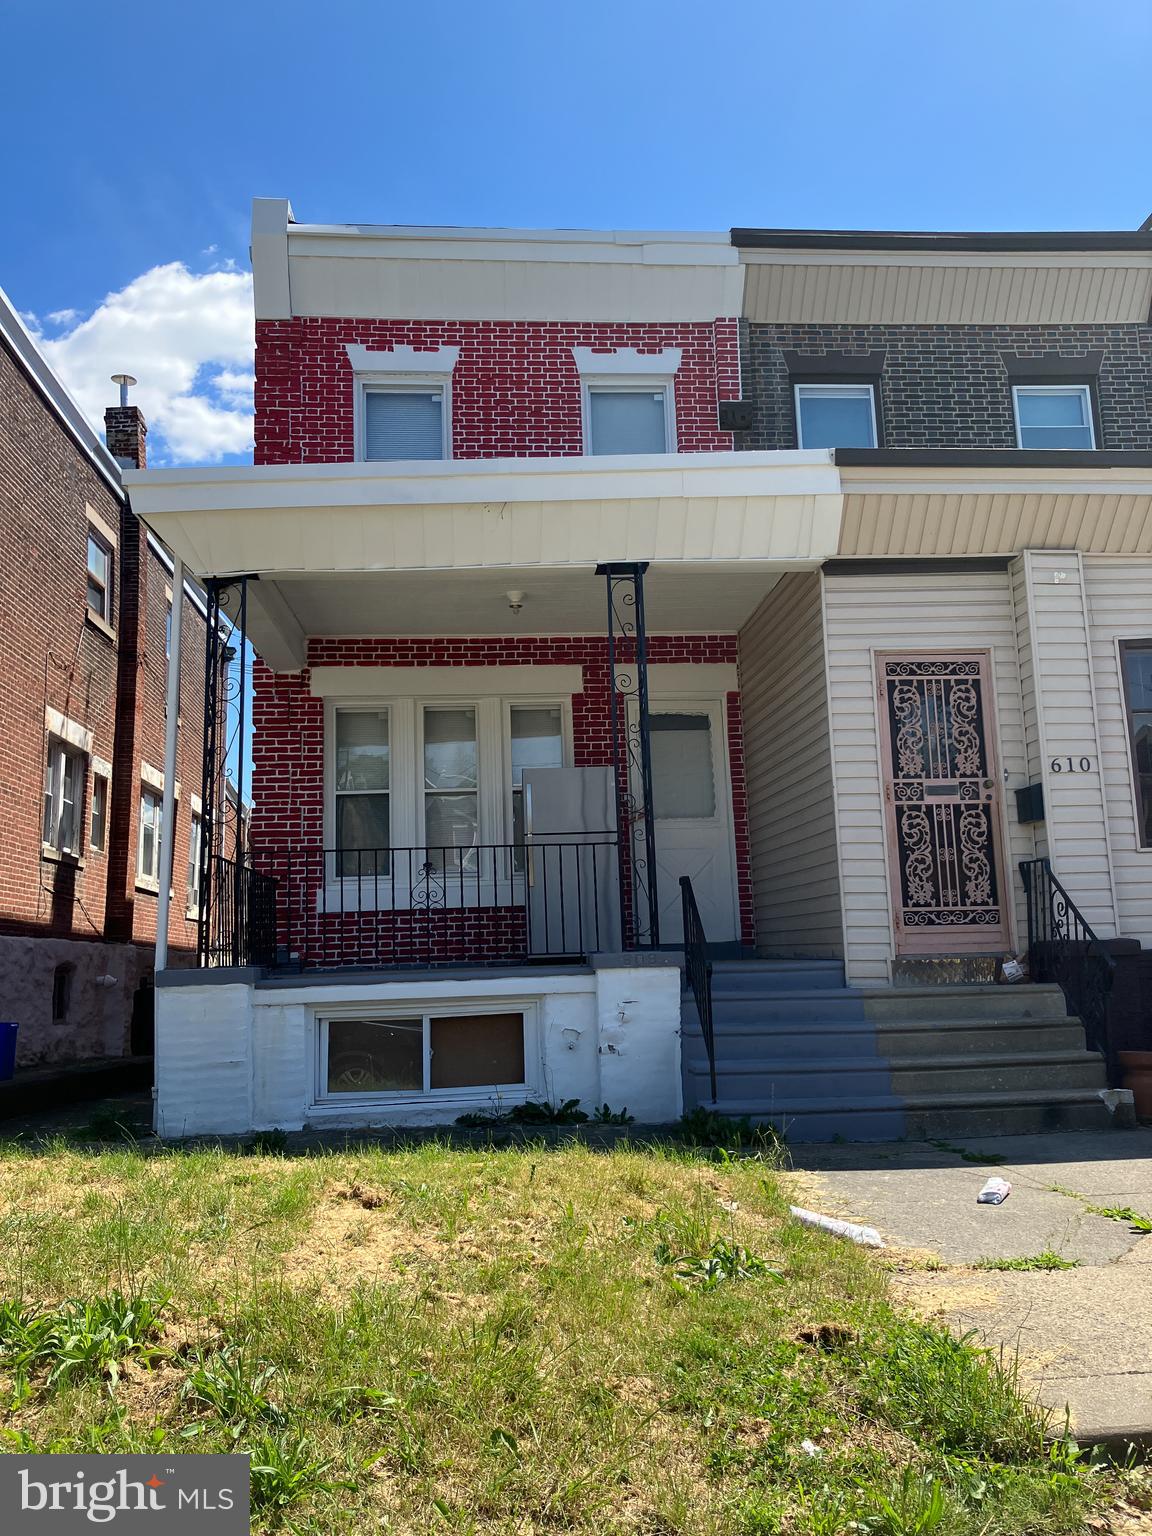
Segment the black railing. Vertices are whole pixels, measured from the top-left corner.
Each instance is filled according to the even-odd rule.
[[[204,906],[207,913],[204,953],[205,964],[212,966],[273,966],[277,953],[277,887],[274,878],[244,863],[215,855],[209,867],[210,899]]]
[[[521,844],[360,849],[293,848],[252,850],[251,863],[275,890],[277,963],[286,969],[525,964],[544,959],[579,961],[598,951],[620,948],[617,844],[612,834],[583,834]]]
[[[1119,1084],[1118,1064],[1108,1028],[1108,1005],[1117,963],[1104,942],[1098,938],[1052,870],[1048,859],[1036,859],[1020,863],[1027,907],[1029,968],[1032,980],[1055,982],[1062,988],[1069,1010],[1079,1016],[1083,1024],[1088,1046],[1104,1055],[1111,1087]]]
[[[717,1083],[712,995],[712,966],[708,943],[689,877],[683,875],[679,880],[682,899],[683,939],[686,979],[694,997],[708,1060],[711,1100],[714,1104],[717,1099]]]

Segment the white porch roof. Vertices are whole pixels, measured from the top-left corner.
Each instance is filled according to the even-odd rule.
[[[843,499],[831,452],[791,452],[241,467],[130,472],[124,477],[136,512],[199,577],[257,575],[249,590],[249,635],[257,649],[278,671],[302,667],[308,635],[555,634],[598,632],[605,624],[605,594],[591,574],[598,563],[648,561],[648,625],[651,631],[732,631],[740,626],[784,570],[817,566],[838,551]],[[524,592],[523,611],[510,612],[507,591]]]

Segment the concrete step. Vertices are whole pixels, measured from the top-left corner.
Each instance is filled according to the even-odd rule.
[[[769,1023],[776,1022],[830,1021],[840,1019],[865,1019],[864,1000],[861,995],[845,989],[828,988],[773,992],[746,990],[730,993],[713,992],[713,1019],[735,1022],[746,1021]],[[685,1007],[694,1010],[694,1002],[690,996],[685,1002]]]
[[[851,995],[863,999],[865,1016],[877,1024],[905,1020],[925,1022],[941,1019],[967,1019],[1066,1018],[1067,1010],[1063,994],[1056,985],[1023,984],[1012,986],[1005,985],[914,988],[910,987],[859,989]]]
[[[974,1059],[969,1057],[906,1058],[888,1059],[892,1090],[908,1100],[924,1095],[1004,1092],[1038,1092],[1082,1089],[1095,1091],[1107,1087],[1107,1073],[1101,1055],[1081,1049],[1069,1052],[1001,1054]]]
[[[879,1052],[888,1057],[936,1056],[940,1051],[949,1056],[992,1055],[1015,1051],[1068,1051],[1084,1048],[1084,1032],[1080,1021],[1074,1017],[1038,1017],[1003,1019],[994,1018],[978,1019],[896,1020],[868,1026],[874,1028]]]
[[[713,1107],[722,1115],[775,1125],[792,1142],[822,1142],[840,1138],[851,1141],[942,1139],[1108,1129],[1112,1118],[1097,1094],[1082,1089],[1059,1092],[962,1094],[939,1097],[927,1096],[910,1101],[893,1098],[863,1102],[849,1097],[838,1099],[809,1098],[779,1099],[769,1107],[755,1100],[721,1094]]]
[[[775,961],[747,960],[713,962],[713,993],[747,990],[769,991],[843,988],[845,984],[843,962],[832,960],[812,960],[799,959]]]
[[[766,1062],[749,1059],[731,1059],[717,1056],[718,1093],[760,1103],[769,1109],[776,1101],[810,1097],[816,1099],[851,1097],[854,1101],[891,1096],[893,1091],[888,1064],[877,1058],[830,1059],[826,1061]],[[706,1055],[698,1054],[684,1063],[686,1084],[693,1083],[699,1091],[710,1082]]]

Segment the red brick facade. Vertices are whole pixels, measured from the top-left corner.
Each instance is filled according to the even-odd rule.
[[[252,841],[255,848],[320,849],[324,844],[324,701],[310,692],[309,673],[275,674],[258,662],[255,671]],[[572,699],[573,753],[575,766],[600,766],[612,763],[609,679],[605,639],[599,636],[560,637],[341,639],[314,638],[309,644],[308,663],[318,666],[403,666],[579,665],[585,685]],[[728,746],[732,780],[734,829],[740,904],[740,929],[746,943],[752,940],[752,905],[742,731],[738,693],[727,695]],[[659,636],[649,637],[651,663],[735,663],[737,643],[735,635]]]
[[[583,452],[581,386],[572,350],[575,346],[606,352],[629,347],[645,354],[678,347],[682,354],[674,391],[678,450],[686,453],[731,450],[734,436],[717,428],[717,404],[740,396],[739,328],[737,319],[662,324],[460,321],[299,318],[256,322],[256,463],[339,462],[354,458],[354,377],[345,344],[361,344],[380,351],[403,345],[422,350],[454,345],[460,349],[451,384],[452,457],[574,456]]]
[[[0,341],[0,544],[5,558],[0,563],[0,721],[4,744],[0,765],[0,984],[6,999],[5,1017],[21,1024],[19,1062],[59,1061],[126,1050],[136,982],[151,970],[158,895],[136,885],[142,761],[162,773],[165,711],[165,621],[170,577],[134,515],[69,432],[17,356]],[[171,940],[177,963],[195,948],[196,927],[185,918],[190,794],[199,788],[203,619],[186,603],[183,637],[181,800],[176,829]],[[90,736],[75,856],[57,854],[42,844],[48,710]],[[86,602],[89,514],[114,543],[110,624],[92,617]],[[91,846],[94,763],[112,766],[107,834],[102,850]],[[53,972],[64,965],[74,977],[64,1018],[52,1017]]]

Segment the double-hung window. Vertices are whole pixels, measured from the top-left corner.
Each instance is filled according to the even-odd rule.
[[[1089,384],[1019,384],[1012,387],[1018,446],[1023,449],[1048,450],[1091,450],[1095,448],[1091,391]]]
[[[45,767],[42,839],[44,846],[62,854],[79,856],[87,757],[83,752],[56,738],[50,738]]]
[[[870,383],[830,382],[826,383],[799,383],[794,386],[798,447],[803,449],[860,447],[869,448],[877,446],[877,434],[874,386]]]
[[[104,852],[107,845],[110,785],[110,779],[104,774],[94,773],[92,780],[90,820],[90,847],[95,852]]]
[[[423,715],[424,836],[429,862],[437,869],[470,868],[475,867],[475,849],[479,841],[479,773],[476,708],[425,706]]]
[[[364,383],[361,394],[361,441],[363,458],[376,461],[439,460],[448,457],[446,391],[443,383],[399,383],[382,385]]]
[[[112,546],[90,523],[87,536],[87,589],[86,600],[89,613],[106,624],[112,624],[113,578]]]
[[[162,797],[160,791],[144,786],[140,795],[137,877],[139,882],[152,887],[158,886],[160,871],[160,848],[162,833]]]
[[[340,709],[335,714],[335,753],[334,798],[336,847],[339,851],[339,871],[342,876],[359,877],[387,873],[390,867],[391,829],[391,804],[390,712],[386,709]]]
[[[664,453],[674,450],[670,430],[671,414],[669,385],[597,383],[589,382],[586,393],[586,410],[587,452],[593,455],[619,455]]]
[[[186,912],[199,916],[201,901],[202,820],[200,814],[194,813],[190,817],[189,836],[189,853],[186,888],[187,902]]]
[[[566,710],[558,700],[490,695],[472,700],[401,697],[370,704],[334,703],[328,717],[329,786],[328,827],[332,854],[328,877],[363,883],[370,892],[394,901],[417,882],[424,864],[434,871],[474,876],[473,884],[453,886],[457,891],[475,889],[475,882],[502,879],[523,870],[523,854],[510,852],[525,840],[524,773],[529,769],[562,767],[566,760]]]
[[[1152,639],[1121,642],[1120,653],[1129,740],[1133,770],[1138,844],[1144,848],[1152,848]]]

